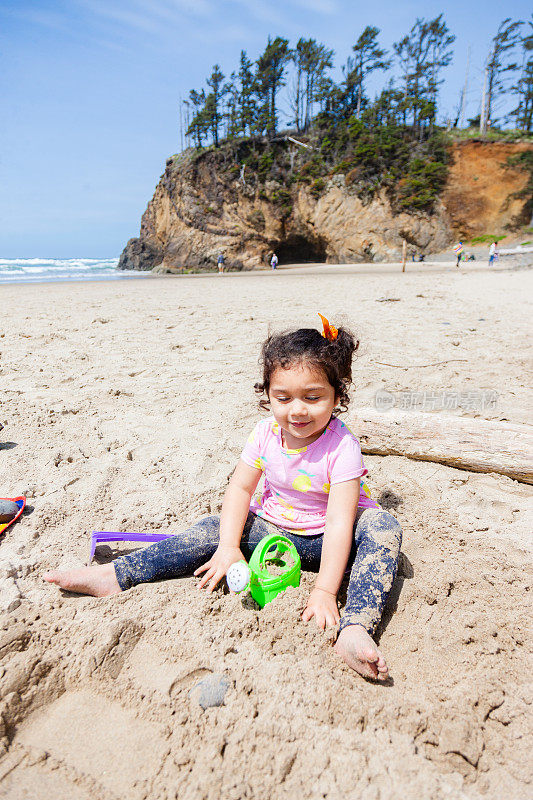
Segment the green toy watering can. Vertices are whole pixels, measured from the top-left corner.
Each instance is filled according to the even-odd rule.
[[[295,546],[288,538],[278,534],[272,534],[263,538],[255,548],[249,563],[251,573],[249,586],[251,596],[262,608],[290,586],[299,587],[301,575],[301,561]],[[280,574],[273,574],[268,570],[269,565],[280,570]]]

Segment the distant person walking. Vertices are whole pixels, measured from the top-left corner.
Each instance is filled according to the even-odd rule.
[[[274,253],[272,256],[270,264],[271,264],[271,268],[274,270],[277,268],[278,264],[278,258],[276,254]]]
[[[498,257],[497,242],[498,241],[493,241],[495,242],[492,242],[489,248],[489,259],[488,263],[489,267],[491,266]]]
[[[221,274],[224,272],[224,257],[222,253],[218,256],[217,262],[218,266],[218,273]]]
[[[459,267],[460,261],[461,261],[464,250],[463,245],[461,241],[459,241],[453,248],[453,250],[457,257],[456,266],[457,267]]]

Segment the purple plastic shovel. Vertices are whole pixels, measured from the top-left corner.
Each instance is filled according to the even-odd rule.
[[[143,542],[155,543],[171,537],[174,534],[163,534],[133,533],[129,532],[121,533],[117,532],[93,531],[91,537],[91,545],[89,559],[88,563],[90,564],[94,556],[97,544],[105,542],[118,542],[122,541]]]

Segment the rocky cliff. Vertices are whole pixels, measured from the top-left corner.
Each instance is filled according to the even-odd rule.
[[[527,185],[528,173],[518,168],[506,166],[508,157],[533,148],[525,143],[494,143],[470,141],[453,144],[446,187],[430,212],[397,211],[384,191],[362,199],[350,174],[338,173],[312,184],[287,181],[281,172],[278,180],[260,180],[257,175],[243,170],[235,150],[207,151],[198,155],[185,154],[168,159],[165,171],[142,218],[140,236],[129,241],[120,258],[119,268],[165,271],[215,267],[217,255],[222,252],[229,267],[248,269],[266,264],[274,250],[282,263],[309,261],[348,263],[400,258],[403,239],[425,253],[446,249],[456,237],[469,238],[477,235],[506,233],[512,227],[525,222],[526,199],[513,197]]]

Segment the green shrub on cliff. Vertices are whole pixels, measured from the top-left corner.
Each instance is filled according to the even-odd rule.
[[[473,237],[470,241],[471,246],[486,244],[488,245],[495,241],[498,242],[506,238],[507,237],[504,235],[484,234]]]
[[[322,142],[328,144],[321,151],[332,174],[345,174],[346,185],[354,189],[363,202],[370,202],[380,190],[386,191],[394,210],[414,210],[430,212],[446,181],[449,158],[449,145],[441,133],[436,130],[421,140],[410,127],[394,123],[375,125],[375,106],[368,106],[360,120],[353,116],[346,120],[328,119],[324,114],[319,122]]]
[[[260,180],[264,181],[268,177],[273,165],[275,161],[275,154],[272,149],[268,149],[258,158],[257,169],[258,175]]]
[[[297,182],[302,183],[311,183],[326,174],[327,170],[326,164],[323,158],[317,152],[308,160],[304,162],[294,177]]]
[[[264,229],[265,225],[265,218],[263,212],[259,209],[254,209],[248,216],[247,221],[255,230],[260,231]]]
[[[397,203],[403,209],[431,210],[434,202],[443,188],[446,181],[447,171],[446,164],[436,161],[428,161],[421,158],[415,158],[409,163],[408,174],[405,179],[399,181],[397,188]]]
[[[290,192],[284,188],[281,187],[274,190],[271,195],[271,200],[280,210],[282,219],[285,219],[289,217],[292,211],[292,197]]]
[[[314,180],[311,185],[310,190],[311,195],[317,199],[321,196],[325,188],[326,184],[325,180],[320,177]]]

